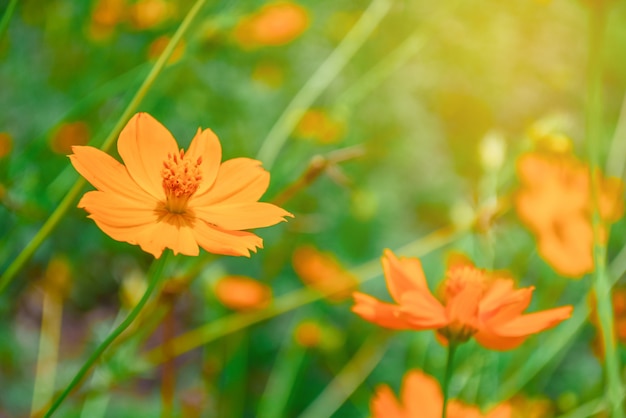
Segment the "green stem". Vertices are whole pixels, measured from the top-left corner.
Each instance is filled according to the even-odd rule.
[[[166,47],[144,80],[142,84],[105,140],[101,148],[105,152],[111,148],[122,129],[135,111],[147,93],[166,64],[175,48],[189,28],[199,12],[207,0],[196,0]],[[35,236],[9,266],[0,278],[0,294],[6,287],[56,226],[74,202],[85,183],[84,179],[79,177],[60,203]]]
[[[257,159],[261,160],[269,170],[290,134],[306,111],[349,61],[354,54],[374,30],[393,4],[388,0],[373,0],[354,27],[292,99],[272,128],[265,139],[257,155]]]
[[[442,387],[443,397],[442,418],[446,418],[447,413],[447,409],[449,397],[449,385],[451,378],[454,366],[453,367],[454,356],[458,345],[449,341],[447,361],[444,379]]]
[[[166,251],[160,258],[154,261],[148,273],[150,277],[148,287],[141,299],[131,311],[124,321],[104,340],[90,356],[66,388],[55,401],[45,415],[45,418],[51,417],[54,412],[61,404],[64,400],[80,383],[88,372],[106,349],[119,335],[123,333],[134,320],[140,312],[148,300],[160,281],[165,264],[170,251]]]
[[[603,2],[595,2],[590,8],[589,35],[588,53],[589,57],[586,118],[586,140],[588,148],[590,167],[589,172],[592,201],[593,257],[594,262],[593,285],[597,300],[597,309],[605,356],[605,369],[607,384],[607,392],[610,414],[613,418],[624,418],[624,412],[621,401],[623,391],[620,373],[621,368],[615,341],[613,310],[611,296],[611,282],[606,267],[606,248],[603,237],[603,224],[599,210],[599,177],[600,169],[599,144],[603,139],[602,80],[602,72],[603,68],[602,55],[607,15],[607,11]]]
[[[9,23],[15,10],[17,4],[17,0],[11,0],[5,11],[4,15],[2,16],[2,20],[0,20],[0,45],[4,36],[4,35],[8,28]]]

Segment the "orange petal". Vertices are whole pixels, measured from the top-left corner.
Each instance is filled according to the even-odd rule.
[[[491,293],[486,296],[491,298],[485,302],[485,299],[481,300],[479,311],[479,317],[480,321],[488,323],[492,327],[496,327],[500,324],[507,322],[519,316],[529,305],[532,297],[533,287],[529,287],[516,290],[500,295],[500,301],[493,299],[496,295]]]
[[[244,158],[236,158],[227,161],[220,165],[217,176],[213,185],[209,190],[204,193],[193,195],[194,207],[207,206],[222,202],[226,204],[246,203],[258,201],[268,188],[270,179],[269,172],[262,168],[261,162],[252,159]]]
[[[404,293],[400,302],[400,308],[401,316],[406,322],[410,323],[413,329],[434,329],[446,326],[449,322],[445,309],[441,303],[428,292],[418,291],[410,291]]]
[[[364,319],[386,328],[395,329],[411,329],[412,327],[403,319],[399,315],[399,307],[395,305],[384,303],[368,295],[358,292],[354,292],[353,296],[355,300],[355,305],[350,309],[355,313]]]
[[[512,417],[513,413],[513,407],[508,402],[499,405],[488,413],[485,418],[508,418]]]
[[[381,260],[388,289],[391,295],[397,303],[400,301],[404,293],[410,291],[417,291],[430,293],[428,289],[420,260],[416,258],[409,258],[405,257],[397,258],[390,249],[386,249]]]
[[[132,199],[125,196],[113,193],[97,191],[92,191],[86,193],[78,203],[78,207],[83,208],[90,213],[91,218],[116,227],[131,227],[156,223],[158,216],[156,209],[157,203],[150,197],[143,199],[143,196],[137,196],[137,199]]]
[[[110,225],[104,222],[94,219],[97,226],[104,232],[112,238],[118,241],[127,242],[133,245],[138,245],[140,241],[144,244],[140,247],[145,251],[151,254],[156,258],[159,258],[164,248],[155,248],[150,246],[146,246],[145,242],[149,242],[150,237],[154,235],[154,232],[157,227],[157,223],[153,222],[145,225],[141,225],[124,227]]]
[[[486,348],[491,350],[502,351],[510,350],[516,348],[524,342],[527,336],[521,337],[503,337],[496,334],[487,327],[481,327],[473,337],[479,344]]]
[[[566,306],[548,310],[519,316],[492,329],[497,335],[504,337],[521,337],[540,332],[557,325],[564,320],[570,318],[573,308],[572,306]]]
[[[175,255],[180,254],[195,256],[199,254],[199,249],[190,223],[182,215],[169,213],[159,221],[156,229],[150,239],[139,243],[142,248],[153,248],[158,249],[171,248]]]
[[[69,156],[71,162],[75,169],[89,182],[100,191],[113,193],[125,196],[134,200],[139,200],[143,201],[147,199],[155,200],[147,193],[132,179],[123,165],[109,155],[93,147],[85,146],[74,146],[72,149],[74,154]]]
[[[198,218],[193,226],[193,233],[199,245],[210,253],[237,256],[250,256],[250,251],[256,252],[256,248],[262,248],[263,244],[261,238],[254,234],[242,231],[226,231],[210,225]]]
[[[168,130],[155,119],[147,113],[137,113],[127,124],[120,134],[118,141],[118,151],[124,162],[129,173],[139,186],[159,200],[164,200],[165,196],[162,185],[161,171],[163,167],[163,162],[167,159],[168,153],[179,153],[178,146],[176,141]]]
[[[221,145],[218,138],[212,130],[208,129],[203,130],[198,129],[185,155],[191,159],[191,161],[197,161],[200,157],[202,161],[199,167],[202,175],[202,180],[196,192],[199,196],[211,187],[214,183],[220,166],[222,155]]]
[[[206,207],[205,206],[199,207],[193,205],[189,205],[197,217],[207,222],[218,226],[223,229],[232,230],[241,230],[271,226],[284,221],[286,216],[294,217],[293,215],[277,206],[269,203],[257,202],[247,203],[229,205],[221,205],[219,204]]]
[[[417,370],[412,370],[405,375],[402,387],[401,398],[407,413],[406,417],[440,418],[442,414],[443,398],[438,382],[435,378]]]
[[[372,418],[408,418],[389,386],[385,385],[378,386],[374,395],[371,400],[370,405],[372,416]]]
[[[479,408],[475,406],[470,406],[463,403],[457,400],[451,400],[448,405],[447,413],[445,418],[484,418]]]

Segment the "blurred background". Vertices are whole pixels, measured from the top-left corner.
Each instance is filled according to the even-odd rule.
[[[271,186],[262,200],[276,202],[296,216],[288,222],[258,231],[266,247],[250,258],[218,257],[202,252],[198,258],[177,257],[169,272],[171,276],[135,329],[111,347],[95,371],[61,407],[59,417],[153,417],[170,407],[180,417],[366,417],[375,386],[387,382],[397,394],[404,372],[415,367],[442,379],[446,352],[431,332],[386,333],[350,312],[352,288],[390,301],[378,261],[384,248],[421,257],[432,290],[443,277],[448,253],[464,252],[481,268],[508,270],[524,286],[537,286],[530,311],[577,303],[585,309],[589,279],[566,279],[537,253],[535,238],[512,205],[520,185],[515,166],[522,153],[539,150],[571,154],[584,161],[585,96],[589,2],[571,0],[397,1],[384,0],[210,1],[206,3],[137,109],[154,115],[185,148],[199,127],[213,129],[222,142],[224,160],[242,156],[260,159],[271,173]],[[101,146],[194,2],[187,0],[24,0],[19,3],[0,43],[0,266],[3,271],[31,239],[78,178],[67,157],[73,145]],[[95,347],[141,296],[152,257],[136,247],[110,239],[74,205],[0,298],[0,418],[24,416],[43,407],[53,392],[63,388]],[[451,389],[453,396],[486,409],[513,396],[521,416],[557,417],[603,395],[603,385],[594,324],[586,322],[567,335],[558,328],[535,337],[513,352],[489,352],[470,341],[459,353],[459,367]],[[626,3],[612,1],[608,20],[603,74],[605,139],[597,145],[608,174],[623,177],[626,138],[619,135],[626,80]],[[204,329],[193,348],[174,358],[157,360],[152,350],[177,335]],[[614,222],[608,248],[609,262],[624,246],[625,221]],[[541,358],[533,357],[542,347],[554,347]],[[349,290],[325,297],[335,286]],[[526,361],[537,370],[519,372]],[[1,1],[0,15],[8,9],[8,0]]]

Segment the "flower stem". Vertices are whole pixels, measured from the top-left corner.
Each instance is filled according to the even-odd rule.
[[[11,0],[5,11],[4,15],[2,16],[2,20],[0,20],[0,44],[1,44],[4,34],[7,30],[8,26],[16,7],[18,0]]]
[[[597,300],[598,315],[604,349],[607,392],[610,414],[614,418],[624,418],[624,412],[621,402],[623,390],[620,374],[620,363],[615,340],[613,310],[611,296],[611,282],[606,267],[606,246],[603,232],[604,227],[599,209],[599,178],[600,168],[599,145],[603,138],[602,113],[602,74],[603,64],[602,60],[607,14],[606,4],[602,2],[595,2],[590,5],[588,60],[587,102],[586,113],[586,139],[588,150],[590,166],[589,172],[592,201],[593,257],[594,263],[593,286]]]
[[[443,397],[442,418],[446,418],[447,413],[447,409],[449,397],[449,384],[451,379],[452,373],[454,367],[453,365],[454,357],[457,347],[457,343],[449,342],[448,348],[448,352],[447,361],[444,379],[442,387],[443,393]]]
[[[111,148],[124,126],[136,110],[166,64],[172,53],[206,2],[206,0],[196,0],[167,45],[148,74],[101,147],[105,152]],[[10,265],[0,278],[0,294],[2,292],[60,221],[77,197],[85,183],[85,179],[79,178],[30,242],[20,253]]]
[[[378,24],[391,8],[392,2],[388,0],[373,0],[353,28],[320,66],[293,98],[271,129],[260,148],[257,157],[269,169],[273,164],[277,156],[293,130],[306,111],[350,60],[355,53],[376,28]]]
[[[148,273],[149,277],[149,285],[141,299],[131,311],[124,321],[104,340],[90,356],[66,388],[55,401],[45,414],[45,418],[51,417],[54,412],[69,394],[73,390],[78,386],[97,360],[107,348],[119,335],[123,333],[134,320],[140,312],[148,300],[160,281],[165,264],[168,257],[169,251],[166,251],[160,258],[154,261]]]

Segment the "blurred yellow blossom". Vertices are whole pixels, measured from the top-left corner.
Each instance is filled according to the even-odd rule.
[[[215,286],[215,294],[219,301],[225,306],[231,309],[239,311],[246,311],[262,309],[268,306],[272,299],[272,292],[270,287],[251,278],[243,276],[225,276],[218,281]]]
[[[300,120],[295,130],[295,136],[302,138],[312,139],[321,144],[331,144],[336,143],[342,138],[344,131],[344,127],[343,123],[331,116],[324,109],[308,109]]]
[[[266,4],[257,12],[244,17],[239,21],[234,29],[233,35],[236,42],[241,46],[245,48],[252,48],[266,46],[280,46],[291,42],[302,34],[309,27],[309,15],[307,10],[303,7],[295,3],[287,1],[280,1],[274,3]]]
[[[130,6],[128,12],[129,20],[132,27],[138,30],[143,30],[152,28],[164,22],[172,15],[173,5],[164,0],[139,0],[139,1]]]

